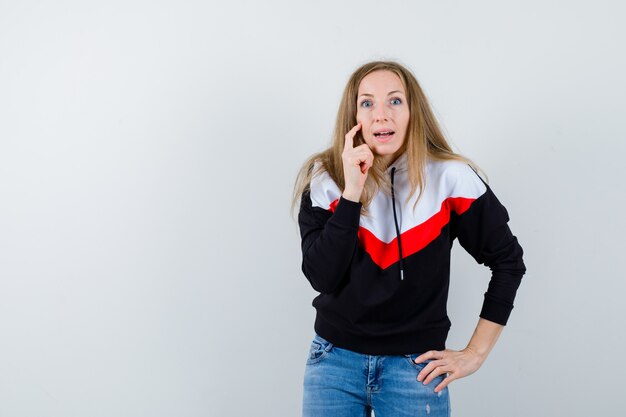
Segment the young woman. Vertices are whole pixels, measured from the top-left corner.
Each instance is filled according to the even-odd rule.
[[[292,208],[300,201],[298,220],[302,241],[302,271],[314,289],[320,293],[312,302],[316,310],[315,331],[306,365],[304,381],[303,416],[328,417],[369,416],[374,409],[376,417],[427,415],[434,417],[450,415],[449,383],[476,371],[485,361],[509,317],[517,290],[525,270],[523,250],[507,225],[509,218],[507,211],[477,172],[479,168],[470,160],[452,151],[443,134],[416,79],[409,70],[397,63],[376,61],[361,66],[350,77],[341,100],[331,147],[307,159],[297,177]],[[490,268],[491,276],[475,331],[466,347],[459,351],[446,348],[445,343],[450,324],[446,309],[449,281],[451,247],[455,239],[480,263]]]

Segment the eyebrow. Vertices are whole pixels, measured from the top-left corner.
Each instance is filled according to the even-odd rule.
[[[395,90],[390,92],[386,95],[390,95],[395,93],[399,93],[404,94],[403,92],[398,90]],[[373,96],[373,95],[368,93],[364,93],[364,94],[359,95],[359,97],[364,96],[374,97]]]

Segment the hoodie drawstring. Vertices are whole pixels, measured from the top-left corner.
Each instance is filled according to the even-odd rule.
[[[399,255],[400,274],[400,278],[402,281],[404,277],[403,274],[404,270],[403,265],[402,249],[400,232],[397,219],[395,204],[394,181],[394,176],[396,167],[392,167],[391,172],[391,184],[393,212],[397,238]]]

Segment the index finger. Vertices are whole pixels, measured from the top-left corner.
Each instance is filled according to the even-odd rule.
[[[439,359],[438,355],[439,357],[441,352],[435,350],[431,350],[422,354],[415,358],[414,363],[419,363],[425,360],[430,359]]]
[[[356,131],[360,129],[361,125],[359,121],[345,136],[345,142],[344,147],[347,148],[352,149],[353,147],[353,139],[356,133]]]

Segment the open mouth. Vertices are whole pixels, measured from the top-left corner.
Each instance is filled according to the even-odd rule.
[[[386,141],[390,139],[394,134],[396,132],[392,131],[383,131],[385,132],[380,132],[372,134],[380,141]]]

